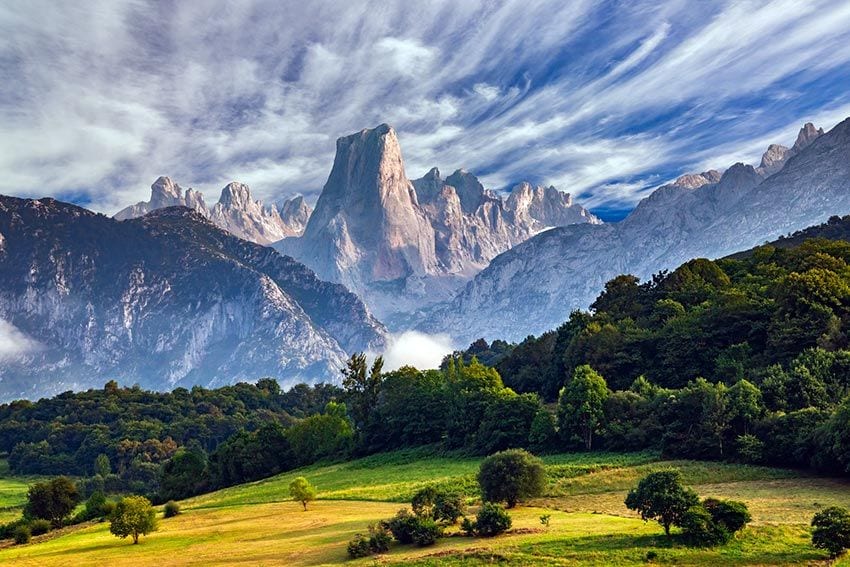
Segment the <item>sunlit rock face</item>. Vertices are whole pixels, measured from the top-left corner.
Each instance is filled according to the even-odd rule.
[[[275,245],[280,250],[301,260],[325,278],[343,283],[359,293],[379,315],[389,317],[418,310],[432,302],[446,298],[500,253],[550,227],[574,223],[600,223],[598,219],[573,201],[570,196],[553,188],[533,187],[527,183],[519,184],[506,198],[486,189],[475,176],[461,169],[444,179],[435,167],[423,177],[412,181],[407,178],[397,134],[385,124],[339,139],[332,170],[301,238],[288,238]]]

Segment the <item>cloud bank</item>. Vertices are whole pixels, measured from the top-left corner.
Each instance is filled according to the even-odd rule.
[[[384,354],[384,369],[388,371],[395,370],[403,366],[408,365],[421,369],[429,369],[438,368],[444,356],[454,351],[450,336],[441,334],[430,335],[416,331],[407,331],[390,338],[388,347]]]
[[[0,319],[0,361],[16,359],[23,355],[31,353],[40,350],[41,346],[38,342],[29,337],[13,325],[4,319]]]
[[[812,119],[827,129],[850,112],[850,4],[841,1],[813,0],[686,2],[681,0],[613,2],[543,0],[384,2],[318,0],[308,3],[276,0],[191,2],[94,0],[84,3],[30,0],[0,4],[0,76],[9,88],[0,90],[0,193],[28,196],[52,195],[109,212],[147,197],[149,183],[164,173],[213,197],[228,180],[247,181],[257,195],[271,201],[296,193],[316,196],[330,169],[336,137],[387,121],[397,127],[411,177],[417,177],[435,165],[448,172],[461,166],[480,174],[489,187],[502,188],[523,179],[559,186],[594,208],[630,208],[652,185],[702,166],[723,167],[736,160],[755,161],[768,142],[790,143],[801,122]]]

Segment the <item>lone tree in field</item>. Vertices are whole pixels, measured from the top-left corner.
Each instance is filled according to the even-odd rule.
[[[815,514],[812,521],[813,530],[812,535],[813,546],[828,550],[833,558],[837,557],[843,553],[846,549],[850,549],[850,511],[841,507],[829,507]]]
[[[294,500],[302,504],[304,511],[306,511],[308,502],[314,500],[316,496],[316,490],[305,477],[298,477],[291,482],[289,486],[290,494],[293,499]]]
[[[124,538],[131,536],[134,544],[138,544],[139,536],[149,534],[157,529],[156,513],[149,500],[142,496],[129,496],[121,499],[116,505],[110,517],[110,532],[117,537]]]
[[[601,427],[604,416],[604,404],[609,395],[609,391],[605,379],[588,365],[581,365],[576,368],[571,379],[560,392],[558,406],[558,413],[560,430],[566,442],[570,442],[574,439],[580,439],[586,450],[591,450],[593,434]]]
[[[493,502],[506,502],[508,508],[513,508],[518,501],[541,495],[546,485],[546,472],[542,461],[527,451],[520,449],[510,449],[490,456],[482,461],[478,475],[478,480],[484,501]]]
[[[56,528],[73,511],[81,499],[75,483],[63,475],[46,482],[37,483],[29,488],[24,514],[28,518],[49,520]]]
[[[626,507],[639,513],[644,521],[651,519],[657,520],[663,527],[665,534],[669,536],[671,526],[678,524],[688,509],[699,504],[699,498],[695,492],[681,485],[681,472],[672,469],[652,473],[643,478],[635,489],[631,490],[625,500]]]

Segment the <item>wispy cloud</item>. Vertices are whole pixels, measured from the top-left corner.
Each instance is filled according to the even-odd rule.
[[[31,0],[0,4],[0,76],[7,88],[0,91],[0,193],[71,196],[107,213],[146,197],[150,182],[163,173],[206,192],[211,199],[228,180],[244,180],[266,201],[320,190],[330,168],[336,137],[387,121],[397,127],[411,176],[418,176],[435,164],[448,171],[461,166],[478,173],[496,189],[522,179],[554,184],[599,207],[630,206],[648,185],[695,167],[724,167],[730,158],[754,160],[768,142],[791,143],[800,123],[811,118],[828,129],[850,110],[850,5],[840,1],[615,2],[506,0],[501,2],[396,2],[276,1],[183,3],[103,0],[79,4]]]
[[[31,338],[7,321],[0,319],[0,361],[7,360],[13,360],[41,349],[41,344]]]

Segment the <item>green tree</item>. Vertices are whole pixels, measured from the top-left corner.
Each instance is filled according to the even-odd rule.
[[[571,379],[561,391],[558,404],[559,423],[561,434],[568,442],[576,437],[580,438],[586,450],[591,450],[593,436],[599,429],[603,423],[605,402],[609,395],[608,387],[603,377],[588,365],[583,365],[576,368]]]
[[[99,477],[106,478],[111,472],[111,468],[108,456],[102,453],[95,459],[95,474],[101,476]]]
[[[62,522],[74,509],[80,501],[80,496],[76,484],[66,477],[62,476],[45,482],[37,483],[29,488],[27,500],[24,511],[24,515],[29,518],[50,520],[54,526],[59,527]]]
[[[132,537],[134,544],[138,544],[139,536],[149,534],[157,529],[156,513],[149,500],[142,496],[129,496],[121,499],[116,505],[110,517],[110,533],[120,538]]]
[[[355,353],[348,361],[346,367],[342,369],[343,377],[342,385],[345,391],[345,397],[348,404],[348,409],[356,427],[362,432],[368,428],[377,404],[381,389],[382,377],[383,358],[379,356],[373,362],[371,368],[367,373],[366,353]]]
[[[514,507],[519,501],[541,495],[546,486],[546,472],[542,461],[527,451],[520,449],[510,449],[490,456],[482,461],[478,475],[478,480],[482,493],[483,500],[490,502],[506,502],[508,508]]]
[[[727,409],[732,424],[739,435],[748,435],[753,423],[762,416],[764,409],[761,392],[758,387],[743,378],[727,390]]]
[[[678,524],[688,509],[699,504],[699,499],[695,492],[681,485],[681,473],[677,470],[670,469],[651,473],[642,479],[635,488],[630,491],[625,500],[627,508],[639,512],[644,522],[652,519],[657,520],[663,527],[665,532],[669,537],[671,527]]]
[[[815,514],[812,521],[812,541],[814,546],[820,548],[828,550],[832,557],[837,557],[850,547],[850,511],[841,507],[829,507]]]
[[[308,502],[313,501],[316,497],[316,490],[305,477],[298,477],[292,481],[289,486],[290,495],[292,499],[302,504],[304,511],[307,511],[307,506]]]

